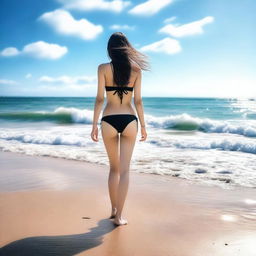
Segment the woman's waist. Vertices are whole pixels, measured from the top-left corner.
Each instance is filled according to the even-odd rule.
[[[120,105],[117,107],[116,107],[112,105],[106,105],[106,106],[103,111],[102,116],[114,114],[131,114],[136,115],[136,113],[134,109],[131,105],[128,105],[120,107]]]

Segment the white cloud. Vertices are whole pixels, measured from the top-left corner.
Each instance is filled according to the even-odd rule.
[[[165,7],[173,2],[173,0],[149,0],[145,2],[137,5],[128,11],[131,14],[138,15],[147,16],[155,14]]]
[[[72,84],[59,87],[61,86],[56,86],[44,85],[38,86],[38,89],[41,90],[46,90],[48,93],[53,92],[65,92],[65,94],[69,96],[71,94],[78,92],[82,92],[87,93],[90,88],[96,86],[93,84],[89,84],[81,85]],[[78,94],[77,96],[82,96]]]
[[[7,48],[6,48],[2,51],[1,51],[0,55],[5,57],[9,57],[18,55],[20,53],[17,48],[13,47],[9,47]]]
[[[38,88],[37,86],[38,92],[45,94],[46,93],[49,95],[53,95],[57,93],[59,95],[79,96],[84,95],[88,95],[89,92],[91,92],[91,95],[95,95],[95,86],[97,81],[97,77],[95,76],[70,76],[64,75],[62,76],[56,77],[46,76],[42,76],[37,80],[42,84],[39,84]]]
[[[22,51],[18,51],[15,47],[14,49],[16,49],[17,54],[7,55],[5,54],[10,50],[7,50],[13,47],[5,48],[1,53],[1,55],[6,57],[7,56],[11,56],[24,55],[31,56],[36,58],[45,59],[58,59],[65,55],[68,51],[67,47],[58,45],[59,44],[52,44],[42,41],[38,41],[33,43],[25,45]]]
[[[24,47],[22,52],[23,54],[38,58],[43,59],[58,59],[60,58],[68,52],[67,47],[63,46],[59,46],[58,44],[50,44],[43,41],[39,41],[34,43],[29,44]]]
[[[103,31],[103,27],[100,25],[95,25],[87,20],[85,19],[75,20],[71,14],[67,11],[59,9],[56,10],[51,12],[44,13],[37,19],[45,22],[55,29],[59,34],[62,34],[68,36],[75,36],[84,40],[90,40],[96,38]]]
[[[160,52],[168,54],[174,54],[180,52],[182,49],[178,40],[170,38],[169,39],[168,37],[161,40],[148,45],[144,46],[140,48],[141,51],[150,52]]]
[[[135,26],[123,25],[113,24],[115,25],[110,26],[110,29],[115,30],[134,30],[135,28]]]
[[[27,74],[26,74],[25,78],[28,79],[32,77],[32,75],[33,74],[29,73]]]
[[[76,85],[74,84],[88,83],[95,82],[97,78],[94,76],[77,76],[73,77],[67,76],[64,75],[64,76],[57,77],[43,76],[39,78],[39,80],[40,82],[53,83],[67,84],[71,84]]]
[[[19,84],[19,83],[13,80],[4,79],[0,79],[0,84],[9,85],[15,85]]]
[[[189,23],[182,25],[176,25],[170,24],[166,25],[159,30],[158,32],[163,33],[176,37],[181,37],[199,34],[202,34],[203,32],[203,26],[214,21],[214,17],[210,16],[208,16],[200,20]]]
[[[46,84],[40,85],[36,87],[31,91],[31,89],[27,92],[30,93],[32,92],[34,95],[47,96],[67,96],[72,97],[70,96],[78,97],[91,95],[95,95],[96,91],[95,91],[97,87],[96,88],[95,83],[90,83],[86,84],[79,85],[75,84],[65,84],[61,86],[53,84],[48,85]]]
[[[175,20],[176,18],[176,16],[171,16],[173,17],[167,18],[163,21],[165,22],[163,23],[169,23]]]
[[[73,9],[85,11],[98,10],[103,10],[115,12],[120,12],[125,8],[131,4],[131,2],[129,1],[115,0],[111,1],[99,0],[59,0],[57,1],[65,5],[63,6],[68,9]]]

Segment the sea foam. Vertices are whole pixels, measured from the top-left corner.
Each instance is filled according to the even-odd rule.
[[[146,115],[145,119],[148,125],[150,125],[156,128],[181,130],[190,131],[196,130],[204,132],[213,133],[229,133],[241,135],[249,137],[256,137],[256,122],[251,121],[251,125],[248,125],[249,122],[247,120],[247,125],[243,124],[242,121],[238,121],[235,123],[231,121],[223,120],[213,120],[208,118],[204,118],[193,117],[186,113],[178,115],[172,115],[161,117],[157,117],[150,115]]]

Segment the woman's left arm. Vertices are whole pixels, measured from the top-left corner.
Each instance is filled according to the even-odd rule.
[[[93,141],[98,141],[98,127],[97,125],[101,110],[102,110],[102,106],[104,102],[104,93],[105,85],[104,68],[104,64],[100,64],[98,67],[98,72],[97,70],[98,76],[98,84],[97,95],[95,100],[94,111],[92,128],[91,137]]]

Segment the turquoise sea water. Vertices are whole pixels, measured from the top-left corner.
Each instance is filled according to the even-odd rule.
[[[148,135],[147,141],[136,143],[131,164],[131,171],[152,173],[163,175],[170,175],[190,180],[194,182],[201,182],[229,187],[233,185],[256,187],[256,99],[188,98],[153,98],[143,98],[143,102]],[[95,144],[90,138],[91,126],[93,114],[94,98],[79,97],[0,97],[0,150],[16,152],[33,155],[44,155],[93,162],[103,164],[109,164],[102,140]]]
[[[256,120],[256,100],[252,99],[241,99],[243,100],[233,99],[207,98],[172,98],[149,97],[143,98],[143,102],[145,109],[145,113],[155,116],[177,115],[186,113],[194,117],[215,119],[220,120],[236,119],[245,120]],[[33,113],[36,111],[44,111],[52,113],[59,107],[83,109],[93,109],[94,99],[93,97],[84,98],[74,97],[0,97],[0,107],[1,119],[3,113]]]

